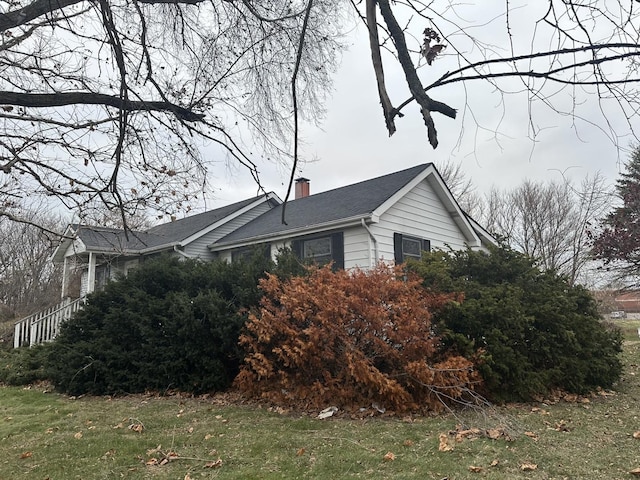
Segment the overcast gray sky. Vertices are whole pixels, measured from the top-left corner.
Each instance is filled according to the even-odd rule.
[[[601,106],[595,94],[586,96],[577,111],[588,121],[598,123],[600,129],[558,114],[539,102],[533,106],[532,124],[540,131],[534,143],[529,137],[531,127],[527,94],[508,95],[504,100],[489,86],[481,82],[468,84],[465,91],[461,85],[443,89],[440,98],[459,111],[458,119],[453,120],[434,113],[440,144],[435,151],[428,143],[424,124],[416,106],[412,105],[404,110],[405,116],[396,120],[397,132],[390,138],[386,131],[379,101],[364,29],[359,28],[347,39],[351,47],[345,53],[335,79],[333,92],[326,106],[327,114],[321,128],[304,124],[301,134],[304,143],[304,157],[317,160],[302,164],[297,173],[311,179],[311,192],[316,193],[424,163],[450,161],[461,164],[481,195],[494,185],[500,188],[513,188],[525,180],[561,179],[561,172],[578,182],[587,175],[599,171],[613,183],[628,153],[618,147],[628,148],[633,140],[629,125],[620,111],[612,108],[608,117],[618,137],[615,143],[600,110]],[[210,208],[249,197],[257,192],[249,176],[241,171],[229,175],[222,170],[214,172],[216,184],[215,200],[206,207]],[[284,198],[289,171],[270,163],[262,163],[260,169],[265,187]],[[392,101],[396,105],[409,97],[402,73],[386,58],[385,71]],[[435,79],[441,72],[456,68],[456,56],[449,53],[437,59],[433,67],[424,67],[419,71],[424,82]],[[484,29],[497,45],[503,40],[504,23],[499,19]],[[570,96],[561,94],[551,100],[560,106],[566,106]],[[504,2],[488,2],[498,11],[504,8]],[[504,84],[510,89],[520,89],[518,83]],[[523,21],[528,18],[526,12],[521,11]],[[478,128],[479,123],[486,129]]]

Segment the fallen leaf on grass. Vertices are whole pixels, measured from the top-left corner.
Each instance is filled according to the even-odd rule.
[[[82,432],[78,432],[74,434],[74,438],[77,439],[81,439],[83,436]]]
[[[179,459],[179,455],[175,452],[173,451],[169,451],[171,452],[168,452],[165,458],[169,461]]]
[[[142,433],[144,429],[144,426],[141,424],[143,423],[132,423],[134,424],[130,424],[128,428],[133,431],[138,433]]]
[[[520,469],[523,471],[532,471],[537,469],[537,464],[527,463],[522,463],[524,464],[520,465]]]
[[[538,435],[536,433],[529,431],[525,431],[524,434],[525,435],[533,439],[533,440],[537,440],[538,439]]]
[[[107,460],[105,459],[111,458],[116,454],[116,450],[115,449],[111,449],[105,453],[101,458],[103,460]]]
[[[537,407],[533,407],[531,410],[532,413],[538,413],[542,415],[549,415],[549,412],[541,408]]]
[[[466,438],[471,438],[479,436],[481,434],[481,430],[477,428],[470,428],[472,429],[467,429],[463,430],[459,429],[455,431],[454,431],[450,433],[455,433],[455,438],[456,442],[461,442]]]
[[[496,459],[495,459],[491,462],[490,467],[494,467],[498,465],[499,463],[500,462]]]
[[[629,472],[629,473],[633,475],[640,476],[640,467],[638,468],[637,468]]]
[[[305,448],[301,447],[303,448],[298,449],[296,453],[297,456],[301,456],[304,455],[305,451]]]
[[[32,457],[32,455],[33,455],[31,451],[27,451],[23,453],[20,456],[21,459],[24,459]]]
[[[469,471],[476,473],[479,473],[483,471],[483,467],[477,466],[469,466]]]
[[[633,433],[632,436],[635,439],[640,439],[640,431],[637,431]]]
[[[408,439],[404,441],[403,444],[405,447],[409,447],[414,445],[414,442],[412,440]]]
[[[439,445],[438,450],[442,452],[449,451],[453,450],[453,446],[449,444],[448,438],[447,434],[443,433],[442,432],[439,436]]]
[[[207,462],[204,466],[204,468],[219,468],[221,467],[223,462],[221,461],[223,460],[219,459],[215,461]]]
[[[395,459],[395,454],[391,452],[388,452],[384,455],[383,460],[388,462],[390,461],[394,461]]]
[[[146,453],[147,453],[148,457],[149,456],[153,455],[161,451],[161,445],[156,446],[158,447],[152,449],[148,449]]]

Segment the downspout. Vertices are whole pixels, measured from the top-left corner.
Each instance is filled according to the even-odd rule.
[[[373,233],[369,227],[366,223],[364,218],[362,218],[361,223],[363,227],[367,232],[373,243],[374,247],[374,258],[372,262],[370,257],[370,262],[372,267],[377,266],[378,261],[379,257],[378,244],[377,240]]]
[[[173,250],[180,255],[185,258],[190,259],[192,258],[181,250],[177,248],[179,247],[176,245],[174,245]]]

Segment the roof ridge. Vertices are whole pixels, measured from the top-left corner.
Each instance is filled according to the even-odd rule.
[[[412,167],[371,178],[370,178],[338,187],[313,194],[301,198],[290,200],[287,203],[293,202],[332,193],[341,190],[356,187],[368,182],[379,181],[387,177],[398,176],[412,170],[421,171],[433,165],[432,161],[427,163],[416,165]]]

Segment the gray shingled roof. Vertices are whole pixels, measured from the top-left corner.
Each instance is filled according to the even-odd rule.
[[[272,235],[291,230],[314,226],[359,216],[364,217],[372,213],[380,206],[431,164],[423,164],[405,170],[306,197],[288,202],[285,209],[286,225],[281,222],[282,205],[277,206],[219,240],[216,244],[225,244],[239,242],[267,235]]]
[[[128,239],[123,230],[103,227],[83,226],[78,227],[77,234],[88,249],[106,251],[137,251],[150,248],[176,244],[185,239],[258,200],[263,197],[253,197],[248,199],[223,207],[181,219],[155,226],[146,231],[132,231],[128,233]]]
[[[144,232],[134,231],[130,231],[127,237],[122,229],[116,229],[104,227],[79,225],[81,226],[77,226],[76,235],[84,244],[89,250],[110,251],[114,251],[121,252],[125,250],[140,250],[145,248],[150,243],[154,243],[154,239]]]

